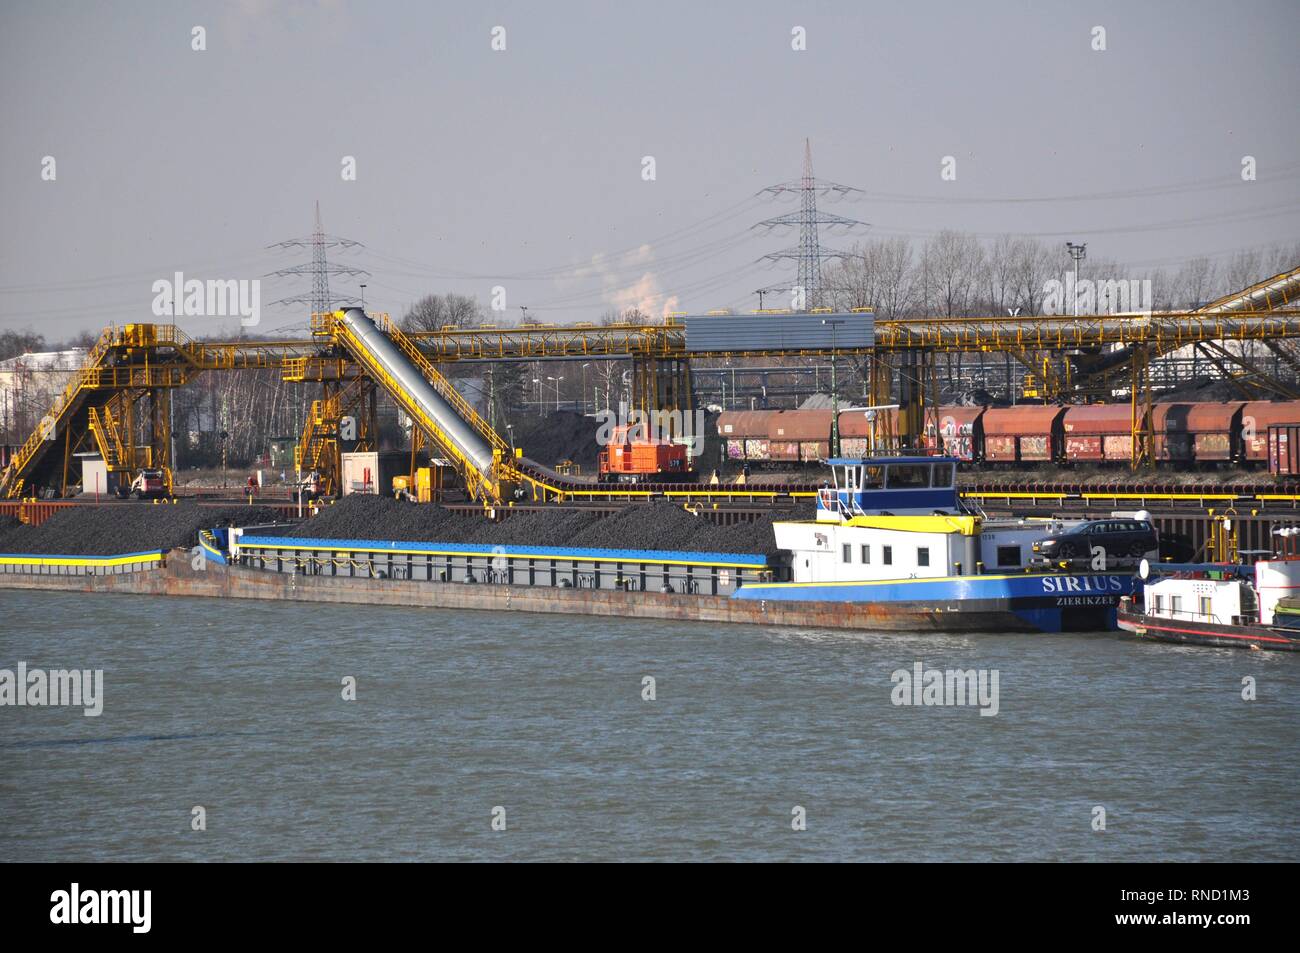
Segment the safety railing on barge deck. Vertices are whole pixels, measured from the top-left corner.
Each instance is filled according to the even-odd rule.
[[[282,573],[437,582],[726,595],[745,584],[784,578],[785,569],[762,555],[641,550],[588,549],[350,540],[243,536],[238,542],[235,563],[252,568]]]

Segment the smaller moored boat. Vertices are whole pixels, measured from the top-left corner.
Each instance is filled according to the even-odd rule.
[[[1290,595],[1300,589],[1300,554],[1284,552],[1280,558],[1260,560],[1252,565],[1224,564],[1153,564],[1143,560],[1138,573],[1145,582],[1141,595],[1121,600],[1117,620],[1120,629],[1144,640],[1203,646],[1288,651],[1300,651],[1300,599]],[[1283,530],[1276,534],[1290,540],[1293,531]]]

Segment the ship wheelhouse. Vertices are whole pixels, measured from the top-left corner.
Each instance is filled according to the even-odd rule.
[[[862,515],[906,515],[955,514],[961,512],[956,484],[957,460],[951,457],[917,457],[837,458],[828,461],[834,483],[819,490],[817,520],[822,521],[838,521]]]

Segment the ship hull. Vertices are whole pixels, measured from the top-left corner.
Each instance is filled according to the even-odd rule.
[[[835,606],[871,606],[882,616],[901,619],[920,615],[943,619],[946,627],[956,631],[1115,631],[1120,598],[1134,593],[1134,577],[1121,575],[1023,574],[990,575],[852,582],[748,584],[735,592],[732,599],[777,603],[828,604]]]
[[[1282,651],[1300,651],[1300,639],[1268,626],[1256,625],[1227,625],[1150,616],[1138,611],[1121,609],[1116,615],[1119,628],[1141,640],[1197,646]]]

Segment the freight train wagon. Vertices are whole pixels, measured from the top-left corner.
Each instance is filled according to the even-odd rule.
[[[1247,466],[1266,466],[1269,462],[1269,429],[1274,426],[1291,425],[1300,425],[1300,401],[1281,402],[1247,402],[1241,406],[1239,432],[1240,462]]]
[[[1063,461],[1070,464],[1089,463],[1127,463],[1132,457],[1132,408],[1126,404],[1095,404],[1068,407],[1061,419],[1063,435]]]
[[[1268,429],[1269,472],[1277,475],[1294,476],[1300,474],[1300,424],[1273,424]]]
[[[1009,407],[944,406],[937,409],[938,433],[933,418],[927,421],[921,449],[937,447],[941,436],[944,451],[971,465],[1030,467],[1053,464],[1126,465],[1131,458],[1133,442],[1132,409],[1130,403],[1057,406],[1028,404]],[[1170,467],[1219,466],[1269,467],[1274,472],[1289,474],[1300,468],[1300,450],[1289,450],[1295,438],[1284,428],[1294,426],[1300,438],[1300,401],[1280,402],[1164,402],[1153,404],[1151,422],[1156,462]],[[725,412],[718,417],[718,428],[730,459],[760,466],[804,465],[826,457],[829,447],[831,411],[766,411]],[[840,412],[841,456],[866,456],[872,452],[871,424],[861,411]],[[897,433],[897,411],[888,411],[889,432]],[[1287,453],[1296,454],[1296,463],[1289,463]]]
[[[1161,463],[1190,464],[1218,464],[1234,462],[1238,455],[1238,447],[1234,445],[1234,438],[1239,432],[1243,402],[1227,403],[1199,402],[1171,402],[1154,404],[1152,414],[1155,459]]]
[[[831,425],[831,410],[774,410],[770,411],[727,411],[720,414],[717,421],[718,435],[724,443],[727,459],[762,466],[774,465],[785,467],[824,460],[828,455]]]
[[[1006,464],[1047,464],[1060,460],[1063,441],[1062,418],[1065,412],[1065,407],[1036,405],[1021,405],[1012,407],[987,409],[982,416],[982,430],[984,437],[983,460],[989,463]]]
[[[986,409],[981,406],[950,406],[939,408],[937,414],[938,419],[937,434],[934,419],[927,416],[925,433],[927,446],[938,447],[941,436],[944,453],[969,464],[982,462],[985,445],[983,419]]]

